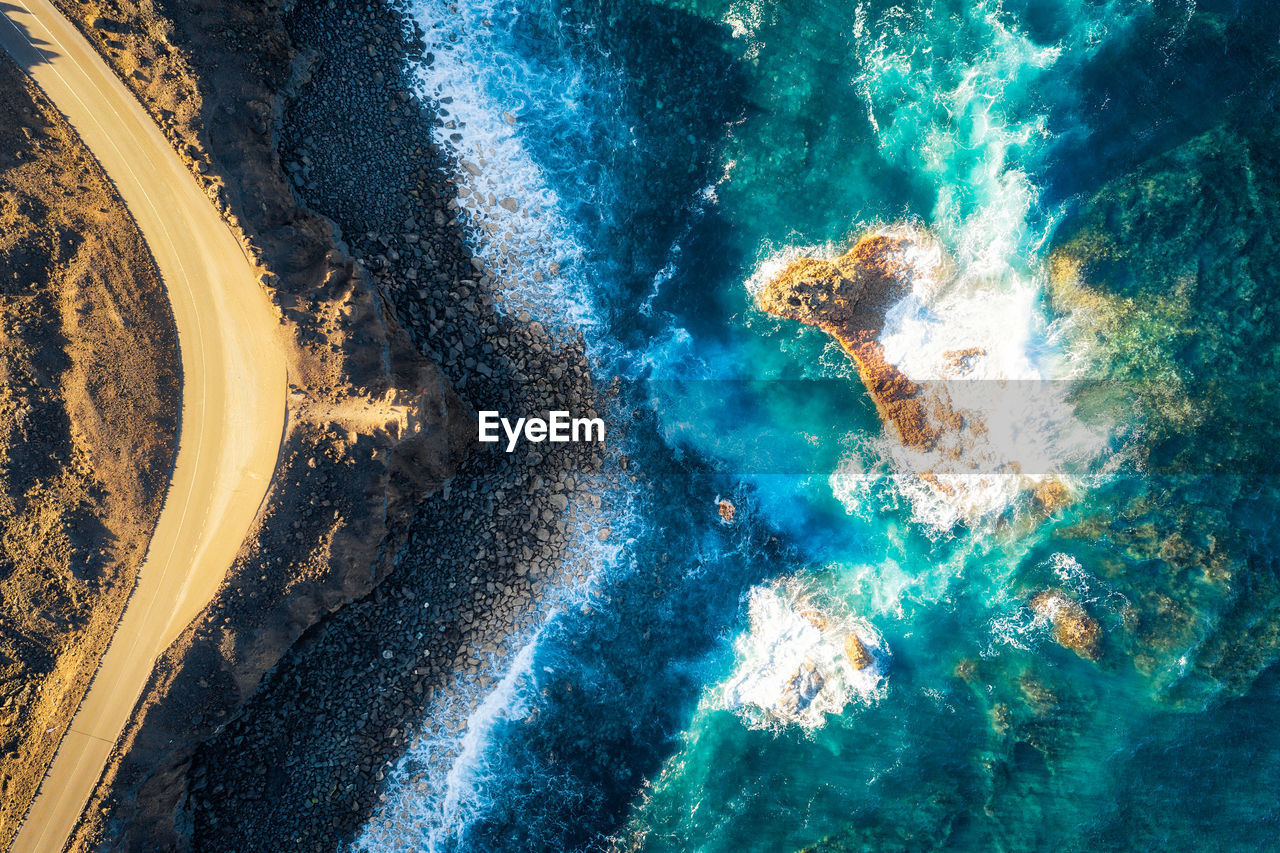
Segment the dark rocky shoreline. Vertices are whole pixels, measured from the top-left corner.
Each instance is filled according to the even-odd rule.
[[[576,519],[596,509],[604,455],[598,445],[540,445],[506,454],[476,443],[442,490],[430,477],[417,484],[397,479],[387,531],[376,523],[327,525],[326,517],[362,519],[361,503],[378,499],[361,484],[377,481],[377,450],[358,452],[323,426],[298,430],[278,468],[272,507],[218,600],[156,670],[139,718],[124,740],[72,847],[78,849],[331,850],[354,835],[376,807],[387,764],[400,756],[432,703],[457,675],[483,685],[490,665],[507,653],[508,638],[527,632],[543,588],[567,572]],[[221,179],[230,217],[243,225],[288,288],[293,237],[317,235],[292,215],[272,215],[292,203],[330,218],[342,237],[335,248],[359,261],[394,337],[401,328],[468,407],[533,414],[561,408],[590,416],[602,408],[580,340],[557,340],[541,325],[498,313],[493,283],[468,250],[450,176],[455,168],[430,142],[437,116],[413,96],[409,61],[421,54],[402,11],[379,4],[320,1],[286,9],[249,3],[146,6],[141,13],[173,21],[172,43],[180,47],[204,97],[203,115],[191,119],[216,180]],[[258,635],[286,640],[300,634],[277,665]],[[362,271],[343,267],[330,250],[324,285]],[[353,545],[344,551],[321,547],[335,529]],[[301,314],[320,305],[320,294],[295,294]],[[228,641],[255,653],[247,664],[225,653]],[[286,174],[293,201],[270,194]],[[253,660],[262,660],[267,674],[257,683]],[[177,146],[192,134],[171,130]]]

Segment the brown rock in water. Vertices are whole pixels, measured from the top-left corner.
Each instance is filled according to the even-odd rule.
[[[1032,486],[1032,500],[1038,509],[1045,515],[1053,515],[1063,507],[1068,506],[1073,500],[1070,489],[1055,476],[1050,475]]]
[[[1036,595],[1031,602],[1032,609],[1049,620],[1053,627],[1053,636],[1055,641],[1086,659],[1095,660],[1099,659],[1101,631],[1099,623],[1089,615],[1079,603],[1059,592],[1047,590]]]
[[[1035,484],[1032,493],[1032,497],[1038,507],[1047,515],[1051,515],[1060,509],[1070,504],[1072,500],[1071,493],[1063,483],[1051,476]]]
[[[825,678],[812,661],[806,660],[790,678],[779,701],[779,708],[786,714],[795,715],[807,709],[817,697],[825,685]]]
[[[733,503],[725,499],[718,500],[717,508],[718,514],[722,522],[727,525],[734,523],[736,513],[736,508]]]
[[[983,348],[974,346],[961,349],[944,351],[943,356],[949,375],[962,376],[972,370],[974,363],[980,358],[986,355],[987,351]]]
[[[799,615],[820,631],[825,632],[828,627],[828,623],[824,615],[814,609],[806,607],[799,611]]]
[[[854,633],[850,633],[845,636],[845,653],[855,669],[861,670],[871,665],[873,661],[871,656],[858,636]]]
[[[909,237],[877,233],[862,238],[849,252],[833,261],[805,258],[792,263],[770,281],[756,297],[761,308],[769,313],[818,327],[832,336],[853,359],[883,421],[893,426],[904,445],[924,449],[934,446],[940,433],[927,419],[919,386],[886,360],[879,336],[889,309],[911,292],[910,268],[902,259],[902,251],[910,245]]]

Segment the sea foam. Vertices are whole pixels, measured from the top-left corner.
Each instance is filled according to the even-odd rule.
[[[509,39],[526,7],[498,0],[455,3],[444,0],[421,0],[414,5],[413,15],[423,30],[429,59],[416,69],[419,95],[436,105],[443,122],[434,139],[455,161],[456,206],[482,275],[489,275],[500,309],[515,316],[524,312],[563,335],[582,334],[590,352],[598,352],[601,339],[582,236],[566,210],[588,199],[564,199],[552,187],[552,178],[534,156],[524,133],[533,120],[572,122],[590,82],[571,63],[546,65],[522,58]],[[472,823],[486,811],[492,785],[501,783],[496,740],[503,726],[534,714],[539,674],[533,668],[545,627],[566,611],[591,605],[598,580],[621,560],[620,541],[631,520],[626,495],[617,495],[621,505],[609,519],[613,538],[599,537],[605,523],[594,517],[570,524],[570,552],[563,557],[565,576],[545,586],[532,614],[475,673],[459,672],[438,689],[417,736],[389,773],[381,805],[349,849],[369,853],[402,849],[451,850],[461,846]],[[612,487],[603,481],[584,485],[582,493],[603,494]]]
[[[523,61],[502,42],[521,15],[512,4],[496,0],[461,3],[425,0],[414,6],[414,16],[424,31],[431,62],[417,67],[418,93],[438,108],[444,123],[434,140],[454,158],[458,209],[465,220],[472,250],[494,282],[500,307],[514,314],[526,309],[532,317],[564,330],[581,331],[598,323],[585,270],[584,251],[575,228],[564,212],[565,206],[517,130],[529,115],[545,114],[549,109],[574,110],[586,84],[582,76]]]
[[[751,589],[747,596],[748,628],[735,640],[735,668],[720,692],[724,706],[740,716],[752,728],[775,728],[791,724],[811,729],[823,726],[828,715],[841,714],[851,702],[873,703],[883,692],[889,657],[884,640],[870,623],[847,611],[819,603],[808,596],[799,580],[792,579]],[[852,635],[870,659],[861,668],[851,659],[846,645]]]
[[[1065,42],[1042,46],[1014,27],[996,4],[977,2],[944,22],[925,11],[890,10],[874,21],[860,20],[858,82],[884,158],[933,183],[936,195],[928,226],[895,226],[914,232],[904,265],[913,271],[912,293],[890,311],[880,337],[887,360],[922,387],[927,411],[961,413],[966,424],[933,449],[908,448],[888,437],[874,443],[874,456],[890,464],[887,482],[873,457],[850,455],[831,475],[832,490],[851,512],[885,501],[875,493],[887,483],[909,501],[913,518],[934,535],[998,517],[1026,503],[1026,495],[1048,485],[1067,496],[1089,485],[1106,466],[1111,449],[1111,427],[1081,422],[1070,403],[1071,368],[1063,350],[1072,330],[1043,313],[1041,256],[1056,217],[1040,213],[1039,192],[1029,173],[1049,139],[1047,116],[1036,106],[1036,93],[1066,54],[1078,59],[1096,47],[1095,28],[1081,27]],[[929,47],[940,25],[965,29],[978,49],[969,56],[936,55]],[[763,266],[774,267],[790,253],[770,257]],[[1096,12],[1105,24],[1111,11]]]

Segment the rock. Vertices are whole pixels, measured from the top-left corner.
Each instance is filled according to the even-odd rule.
[[[846,655],[855,669],[860,670],[864,669],[872,664],[873,660],[870,654],[857,635],[853,632],[846,634],[844,644]]]
[[[782,695],[779,700],[779,707],[785,714],[793,716],[807,709],[817,697],[825,684],[825,678],[812,661],[806,660],[789,679]]]
[[[888,310],[911,292],[911,275],[915,270],[904,258],[913,241],[909,236],[876,232],[862,238],[849,252],[833,261],[805,257],[790,264],[766,284],[757,296],[758,306],[771,314],[818,327],[832,336],[852,358],[884,422],[894,430],[905,445],[925,450],[935,445],[940,432],[927,418],[920,387],[887,361],[879,338]],[[958,415],[941,411],[937,421],[960,424]]]
[[[973,368],[974,363],[980,358],[986,355],[987,351],[980,347],[969,347],[961,349],[944,351],[943,359],[947,367],[949,375],[963,376],[969,373]]]
[[[734,504],[725,498],[718,501],[717,510],[721,522],[726,525],[730,525],[734,522],[736,514],[736,508]]]
[[[1100,645],[1101,631],[1099,623],[1087,614],[1083,606],[1063,593],[1051,590],[1046,590],[1037,594],[1029,604],[1036,613],[1048,619],[1053,628],[1053,637],[1060,645],[1073,651],[1083,658],[1096,661],[1100,656]]]
[[[1025,670],[1018,676],[1018,686],[1029,709],[1038,717],[1044,717],[1053,712],[1059,706],[1059,697],[1055,691],[1036,677],[1031,670]]]
[[[1032,497],[1038,508],[1046,515],[1051,515],[1072,502],[1072,495],[1065,485],[1056,478],[1050,476],[1036,483],[1032,491]]]
[[[519,209],[519,204],[518,200],[512,197],[507,197],[502,199],[498,203],[498,205],[510,212],[515,212]]]
[[[825,616],[819,612],[809,607],[805,607],[799,611],[799,615],[820,631],[826,631],[828,627],[828,622]]]

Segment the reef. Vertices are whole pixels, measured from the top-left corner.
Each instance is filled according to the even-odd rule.
[[[1053,630],[1053,637],[1057,643],[1086,659],[1097,660],[1100,656],[1101,629],[1099,623],[1089,615],[1079,603],[1065,594],[1054,590],[1045,590],[1034,596],[1030,603],[1031,608],[1039,615],[1049,620]]]
[[[1280,130],[1272,114],[1235,116],[1216,129],[1183,142],[1101,187],[1061,229],[1050,258],[1049,294],[1055,311],[1067,318],[1087,360],[1091,381],[1079,385],[1078,409],[1118,412],[1135,426],[1127,451],[1143,469],[1139,489],[1128,479],[1097,498],[1114,502],[1108,510],[1083,517],[1057,534],[1085,553],[1127,603],[1116,641],[1168,701],[1195,707],[1222,691],[1241,692],[1278,657],[1280,582],[1268,514],[1257,511],[1278,501],[1271,437],[1280,409],[1274,383],[1262,379],[1280,356],[1280,309],[1272,273],[1280,262],[1280,161],[1275,152]]]

